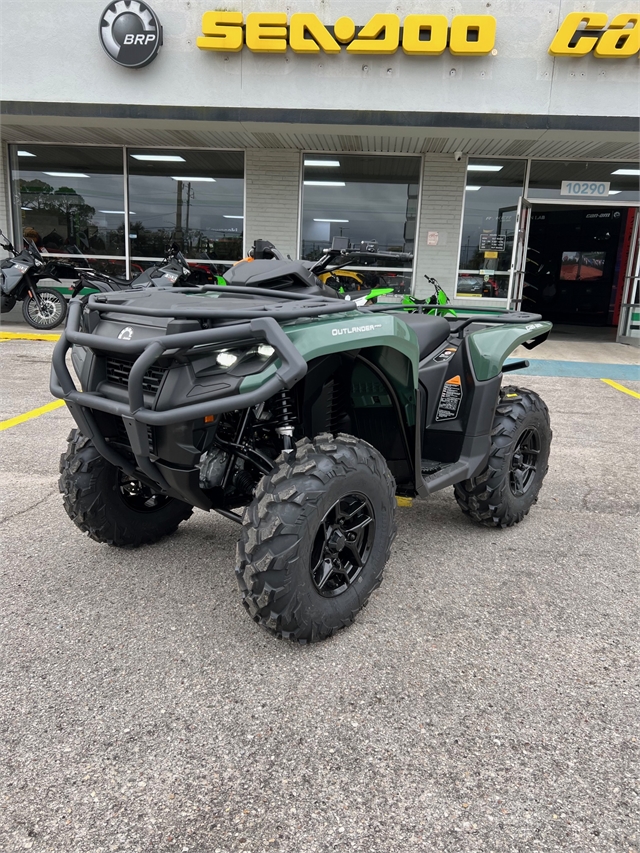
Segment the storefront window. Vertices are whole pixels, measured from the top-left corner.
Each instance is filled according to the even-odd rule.
[[[153,259],[161,259],[169,246],[174,242],[178,244],[187,258],[202,261],[207,266],[227,261],[232,262],[242,257],[244,222],[244,152],[191,150],[128,149],[131,257],[134,269],[144,267]]]
[[[112,148],[23,144],[11,147],[11,163],[16,241],[19,245],[24,237],[33,239],[41,250],[79,267],[91,267],[114,274],[125,273],[124,228],[124,190],[122,149]],[[66,265],[61,263],[60,278],[65,278]],[[75,277],[72,268],[68,277]]]
[[[566,161],[532,160],[527,198],[532,199],[560,199],[577,203],[606,201],[615,203],[628,202],[639,203],[640,170],[637,163],[590,161]]]
[[[302,258],[316,260],[336,237],[346,238],[349,246],[359,247],[362,242],[377,244],[378,251],[414,252],[420,173],[420,158],[410,157],[343,155],[309,155],[304,156],[304,176],[302,222]],[[412,264],[373,259],[371,264],[362,261],[349,268],[357,273],[364,287],[392,285],[398,293],[411,290]]]
[[[467,172],[464,213],[457,290],[457,296],[461,298],[478,297],[507,298],[510,265],[513,250],[518,200],[523,193],[526,161],[517,160],[494,160],[470,159]]]

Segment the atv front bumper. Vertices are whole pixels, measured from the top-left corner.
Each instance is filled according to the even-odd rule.
[[[80,331],[84,304],[79,300],[71,300],[67,326],[54,350],[50,384],[51,393],[65,402],[81,432],[91,439],[99,453],[110,462],[131,476],[146,480],[161,491],[184,498],[184,490],[179,486],[173,473],[153,459],[149,428],[181,424],[215,416],[224,412],[245,409],[265,401],[278,392],[290,388],[307,373],[307,364],[273,317],[264,316],[213,328],[182,332],[137,340],[121,340]],[[145,376],[160,357],[201,347],[250,339],[271,345],[280,361],[275,373],[253,390],[159,411],[148,406],[149,396],[143,387]],[[73,344],[101,354],[117,354],[133,359],[128,378],[127,403],[95,392],[78,390],[67,366],[66,355]],[[96,421],[96,411],[122,418],[135,463],[128,459],[107,441]],[[92,296],[90,309],[104,312],[116,310],[111,303],[99,304]],[[124,310],[118,305],[118,314]]]

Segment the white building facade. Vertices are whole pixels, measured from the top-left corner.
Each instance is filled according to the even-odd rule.
[[[458,0],[380,4],[372,0],[332,0],[322,3],[275,0],[229,3],[221,13],[205,0],[117,0],[105,8],[103,0],[2,0],[2,164],[0,226],[16,241],[31,235],[53,256],[80,255],[82,264],[129,273],[161,256],[164,245],[176,239],[196,267],[223,269],[248,251],[256,238],[269,239],[292,257],[316,257],[336,236],[415,254],[412,264],[360,265],[361,279],[428,297],[434,276],[458,305],[521,306],[560,322],[617,325],[622,306],[639,303],[634,268],[637,239],[640,16],[627,0]],[[633,337],[632,308],[623,331]]]

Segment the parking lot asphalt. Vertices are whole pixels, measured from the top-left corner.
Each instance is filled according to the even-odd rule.
[[[485,853],[539,851],[630,853],[638,850],[637,722],[638,512],[638,400],[597,379],[510,375],[507,381],[537,390],[549,405],[554,433],[550,469],[538,503],[520,526],[503,531],[478,528],[460,513],[450,489],[398,512],[399,532],[382,585],[353,626],[323,644],[300,648],[272,638],[251,622],[242,607],[233,573],[237,527],[225,519],[199,511],[170,538],[133,552],[90,542],[66,517],[57,488],[57,463],[72,421],[64,407],[0,432],[4,489],[0,683],[0,850],[60,853],[122,851],[210,853],[328,853],[335,850],[363,853]],[[28,341],[1,342],[3,389],[2,420],[49,403],[48,372],[52,343]],[[623,383],[640,393],[640,382]]]

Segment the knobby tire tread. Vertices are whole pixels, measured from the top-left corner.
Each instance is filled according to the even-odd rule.
[[[527,415],[534,413],[541,415],[550,441],[552,436],[548,408],[539,395],[530,390],[513,386],[505,386],[501,388],[492,429],[492,446],[487,466],[481,474],[454,486],[455,498],[462,511],[474,521],[484,526],[506,528],[520,522],[528,513],[532,505],[537,502],[539,489],[548,470],[548,449],[543,467],[538,473],[538,487],[528,500],[516,508],[509,492],[509,466],[510,452],[522,422]],[[511,398],[507,395],[517,395]]]
[[[113,468],[99,453],[91,441],[74,428],[69,435],[67,448],[60,458],[60,477],[58,483],[66,512],[77,527],[95,541],[118,547],[136,547],[146,544],[151,544],[175,532],[181,522],[189,518],[193,511],[192,506],[174,499],[161,510],[155,519],[153,513],[143,514],[130,510],[129,519],[124,512],[120,514],[121,507],[108,504],[110,495],[100,481],[106,467]],[[122,509],[128,509],[123,502]]]
[[[245,509],[241,534],[237,548],[236,574],[245,607],[255,622],[277,637],[304,644],[323,640],[351,624],[360,609],[366,605],[372,592],[379,587],[396,533],[395,512],[395,483],[382,455],[366,442],[344,434],[321,434],[312,441],[306,437],[297,443],[295,456],[290,462],[282,455],[276,469],[260,481],[254,501]],[[339,615],[328,612],[309,623],[308,595],[300,593],[288,567],[294,566],[304,552],[304,542],[300,536],[307,520],[318,511],[329,483],[335,478],[358,472],[364,467],[374,475],[388,510],[388,533],[385,546],[375,561],[374,571],[358,598],[357,605]],[[309,567],[301,565],[301,571],[311,574]]]

